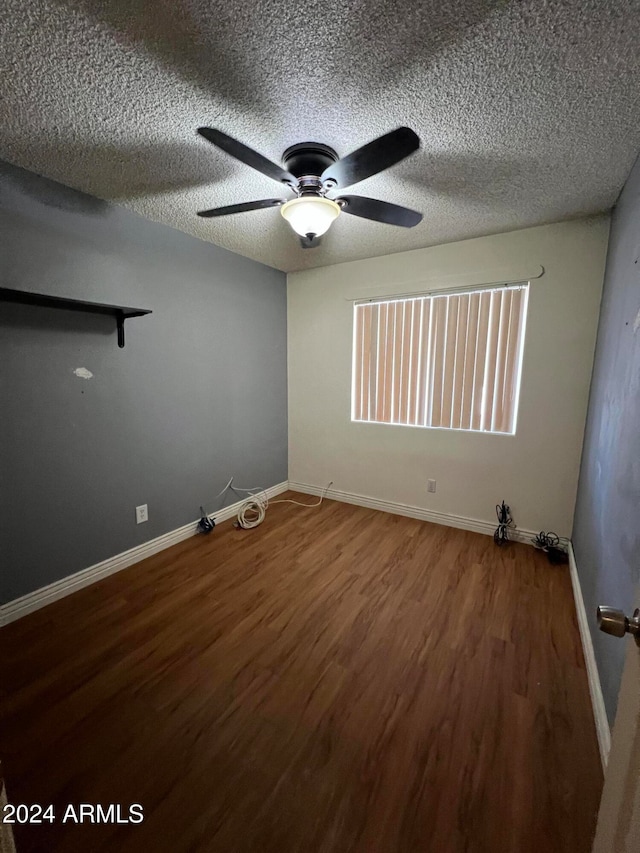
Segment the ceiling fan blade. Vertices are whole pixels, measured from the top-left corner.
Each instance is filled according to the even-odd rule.
[[[200,127],[197,132],[211,143],[236,159],[251,167],[272,179],[279,182],[296,185],[298,180],[290,173],[252,149],[240,142],[218,130],[206,127]]]
[[[315,248],[319,246],[321,242],[321,238],[316,235],[310,237],[304,236],[300,236],[300,243],[302,248],[305,249]]]
[[[323,181],[331,179],[340,187],[344,187],[357,183],[394,165],[402,160],[419,148],[420,140],[414,131],[406,127],[400,127],[372,141],[327,167],[321,177]]]
[[[388,224],[409,228],[413,227],[422,221],[423,215],[416,211],[394,204],[362,196],[355,196],[347,195],[335,200],[339,203],[343,203],[342,212],[371,220]]]
[[[278,206],[282,205],[286,202],[281,199],[264,199],[260,200],[232,205],[197,212],[198,216],[207,218],[223,216],[238,213]]]

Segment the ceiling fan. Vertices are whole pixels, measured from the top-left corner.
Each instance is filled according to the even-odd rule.
[[[300,143],[287,148],[282,157],[284,168],[272,162],[257,152],[219,130],[200,126],[198,133],[214,145],[233,157],[292,190],[296,197],[289,200],[277,198],[256,200],[197,212],[200,217],[216,217],[279,206],[282,215],[298,235],[303,248],[313,248],[319,245],[321,237],[341,212],[383,223],[409,228],[418,224],[422,219],[422,214],[404,207],[364,196],[342,195],[336,198],[329,198],[327,193],[355,184],[396,164],[418,149],[420,141],[415,132],[406,127],[400,127],[372,141],[340,159],[334,150],[327,145],[311,142]]]

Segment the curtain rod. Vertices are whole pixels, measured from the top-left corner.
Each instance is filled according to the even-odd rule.
[[[501,279],[495,281],[455,286],[444,288],[434,288],[430,290],[414,291],[376,296],[363,296],[345,297],[346,302],[363,303],[382,302],[424,296],[446,295],[451,293],[470,292],[502,287],[508,288],[512,287],[525,286],[528,282],[541,278],[545,273],[544,267],[540,265],[538,274],[510,280]]]

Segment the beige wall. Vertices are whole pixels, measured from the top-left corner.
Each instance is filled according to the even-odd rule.
[[[571,532],[608,237],[608,216],[535,228],[296,273],[288,275],[289,479],[316,487],[334,480],[334,489],[483,521],[495,520],[495,504],[505,498],[519,527],[531,530],[551,529],[567,537]],[[531,283],[517,433],[510,436],[350,422],[353,304],[348,298],[399,294],[504,280],[518,281],[538,273],[542,265],[546,273]],[[437,479],[437,493],[427,494],[427,478]]]

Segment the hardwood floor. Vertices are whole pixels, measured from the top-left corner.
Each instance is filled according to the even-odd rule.
[[[523,544],[497,549],[492,538],[325,500],[318,510],[275,503],[261,528],[242,532],[225,523],[208,536],[194,537],[2,629],[0,749],[10,802],[55,804],[55,823],[16,827],[17,851],[124,851],[243,853],[520,853],[588,853],[603,783],[568,569],[550,566],[544,555]],[[75,825],[61,822],[67,803],[107,804],[143,804],[142,824]]]

